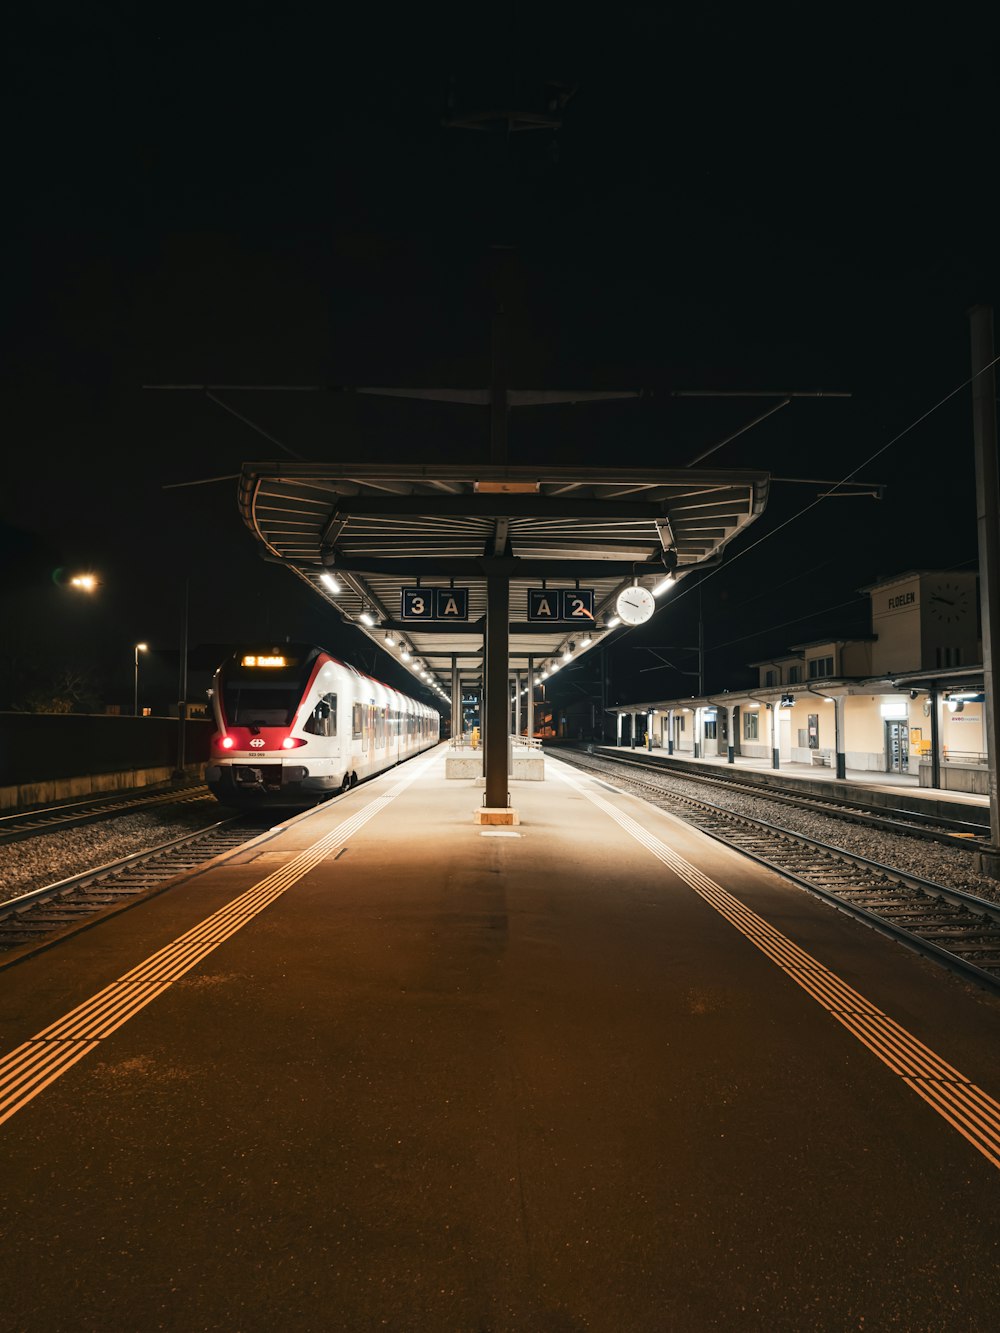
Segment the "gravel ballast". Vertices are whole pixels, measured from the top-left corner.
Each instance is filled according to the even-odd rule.
[[[981,874],[975,867],[975,851],[858,825],[774,802],[762,796],[750,796],[664,774],[656,777],[665,790],[663,798],[654,798],[646,791],[635,787],[634,794],[683,818],[683,805],[669,801],[671,792],[708,800],[721,807],[832,844],[900,870],[1000,903],[1000,882]],[[230,813],[215,805],[191,805],[133,814],[122,818],[48,834],[0,847],[0,902],[8,901],[33,889],[93,869],[220,822]],[[593,764],[625,790],[634,787],[613,761],[588,759],[588,771]]]

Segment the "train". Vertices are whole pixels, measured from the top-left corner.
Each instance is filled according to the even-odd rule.
[[[302,808],[318,803],[439,743],[441,720],[436,710],[341,662],[320,647],[303,643],[258,644],[237,650],[216,670],[209,693],[217,729],[212,735],[205,782],[221,804],[243,808],[264,806]]]

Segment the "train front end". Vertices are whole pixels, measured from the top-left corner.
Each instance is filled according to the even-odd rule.
[[[206,773],[206,784],[221,803],[237,807],[274,806],[305,807],[337,790],[329,759],[310,754],[310,738],[304,727],[307,700],[315,678],[327,657],[320,649],[307,645],[286,644],[238,651],[218,669],[213,680],[212,703],[217,729],[213,735]]]

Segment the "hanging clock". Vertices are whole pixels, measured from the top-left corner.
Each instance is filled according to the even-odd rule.
[[[616,607],[617,613],[623,622],[629,625],[640,625],[651,617],[655,609],[655,601],[651,592],[645,586],[633,585],[624,589],[617,598]]]

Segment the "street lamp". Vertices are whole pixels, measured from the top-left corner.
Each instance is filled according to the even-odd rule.
[[[139,716],[138,703],[138,679],[139,653],[148,651],[148,646],[145,642],[134,645],[134,715]]]

